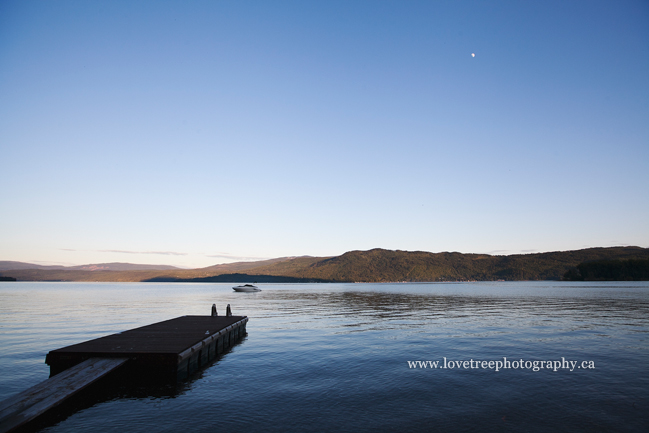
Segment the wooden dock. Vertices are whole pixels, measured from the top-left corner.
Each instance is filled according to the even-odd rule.
[[[195,371],[207,364],[246,334],[247,316],[184,316],[88,341],[51,351],[47,354],[45,362],[50,366],[50,379],[0,403],[0,433],[13,430],[55,406],[100,378],[121,366],[137,369],[165,380],[184,380]]]
[[[129,358],[131,366],[144,366],[148,371],[155,370],[156,374],[172,375],[179,380],[185,379],[195,370],[214,358],[246,332],[246,324],[249,319],[245,316],[184,316],[142,327],[54,350],[48,353],[45,361],[50,367],[50,377],[55,375],[91,357],[112,358]]]

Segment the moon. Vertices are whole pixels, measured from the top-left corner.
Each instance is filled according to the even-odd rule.
[[[475,57],[475,53],[472,53],[471,56],[474,57]]]

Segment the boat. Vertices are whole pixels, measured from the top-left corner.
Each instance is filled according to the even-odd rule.
[[[244,284],[246,285],[242,285],[233,287],[233,290],[237,292],[257,292],[262,290],[258,288],[259,287],[249,284]]]

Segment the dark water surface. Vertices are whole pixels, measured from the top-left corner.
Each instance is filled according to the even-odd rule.
[[[259,293],[233,293],[230,284],[80,283],[17,283],[0,283],[0,400],[47,379],[49,370],[43,361],[48,350],[183,315],[208,314],[213,302],[223,314],[228,302],[236,315],[249,315],[248,336],[218,361],[180,385],[122,384],[107,380],[34,426],[48,432],[104,431],[109,432],[252,431],[649,431],[649,283],[575,283],[551,282],[419,284],[265,284]],[[559,360],[593,361],[594,369],[559,370],[503,369],[412,369],[407,361],[419,360],[442,361],[446,360]]]

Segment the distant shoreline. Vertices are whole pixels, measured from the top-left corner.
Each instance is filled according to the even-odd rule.
[[[537,281],[550,280],[589,281],[649,281],[649,248],[633,247],[610,247],[557,252],[504,256],[447,252],[440,253],[397,251],[378,249],[366,251],[351,251],[335,257],[288,257],[255,262],[240,262],[197,269],[161,268],[149,265],[115,264],[87,265],[73,268],[57,267],[44,267],[17,262],[0,262],[0,277],[15,279],[19,281],[152,282],[296,283],[330,283],[431,282],[502,281]],[[110,265],[120,265],[127,270],[110,270]],[[10,268],[19,265],[19,270]],[[137,269],[145,265],[148,269]]]

